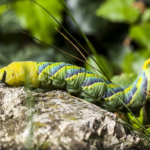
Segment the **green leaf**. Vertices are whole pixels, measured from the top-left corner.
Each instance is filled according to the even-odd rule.
[[[150,47],[150,23],[142,23],[144,24],[136,25],[130,28],[130,33],[129,33],[131,38],[133,39],[140,44],[140,45],[145,47],[149,49]]]
[[[55,28],[56,27],[58,27],[58,25],[52,18],[49,14],[44,11],[41,7],[34,3],[30,1],[19,1],[17,2],[12,4],[12,7],[16,13],[18,17],[19,21],[24,29],[29,30],[32,35],[37,38],[47,43],[47,44],[51,44],[53,42],[54,38]],[[62,8],[61,6],[56,0],[46,1],[37,0],[37,4],[38,3],[43,6],[46,10],[50,11],[51,15],[52,14],[60,23],[62,19],[61,14]]]
[[[132,23],[136,21],[138,19],[140,12],[139,10],[133,7],[133,2],[134,4],[135,0],[109,0],[107,1],[99,7],[100,8],[96,11],[97,15],[104,18],[114,22],[123,22]]]
[[[144,14],[142,16],[142,22],[145,22],[150,21],[150,9],[146,9],[144,12]]]
[[[147,130],[148,132],[145,132],[145,133],[147,136],[150,136],[150,134],[149,134],[150,133],[150,127],[147,128]],[[149,132],[149,133],[148,132]]]

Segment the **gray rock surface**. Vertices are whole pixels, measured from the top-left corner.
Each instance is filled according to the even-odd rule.
[[[9,87],[2,87],[1,85],[0,90],[0,149],[19,150],[31,149],[62,150],[110,150],[139,149],[147,149],[143,147],[143,142],[138,135],[126,130],[120,123],[116,123],[119,121],[113,113],[110,113],[98,107],[93,104],[86,102],[80,99],[67,94],[68,93],[58,90],[52,91],[44,93],[37,93],[28,91],[24,89],[24,87],[13,88]]]

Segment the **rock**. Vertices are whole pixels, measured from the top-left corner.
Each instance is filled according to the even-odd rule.
[[[137,149],[135,150],[147,149],[143,147],[144,143],[140,137],[134,133],[128,130],[120,123],[118,123],[120,120],[112,113],[108,112],[93,104],[87,102],[78,98],[72,96],[63,91],[57,90],[52,91],[44,93],[37,93],[27,90],[23,87],[13,88],[15,87],[0,87],[0,149],[19,150],[31,149],[56,150],[112,150]]]

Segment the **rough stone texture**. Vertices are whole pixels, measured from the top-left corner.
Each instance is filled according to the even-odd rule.
[[[117,123],[119,121],[114,114],[108,112],[94,105],[69,95],[65,92],[58,90],[53,91],[45,93],[38,93],[26,91],[23,87],[14,88],[6,87],[0,87],[0,149],[19,150],[31,149],[62,150],[109,150],[140,149],[147,149],[143,147],[143,141],[136,135],[125,129],[121,124]]]

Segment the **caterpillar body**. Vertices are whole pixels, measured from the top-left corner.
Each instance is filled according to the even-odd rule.
[[[142,72],[131,85],[124,87],[120,87],[116,85],[109,81],[105,78],[100,77],[97,75],[80,67],[68,63],[60,62],[29,62],[31,61],[23,62],[14,62],[5,67],[0,70],[0,78],[1,82],[8,84],[10,86],[18,86],[25,85],[28,81],[29,86],[33,88],[61,89],[66,89],[70,93],[82,97],[86,100],[90,102],[97,103],[104,108],[111,111],[116,110],[125,110],[123,103],[125,103],[131,111],[139,111],[144,104],[150,99],[148,93],[150,90],[150,67],[147,66],[150,62],[149,58],[145,63]]]

